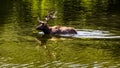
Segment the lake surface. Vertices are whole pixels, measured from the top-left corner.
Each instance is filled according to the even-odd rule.
[[[52,1],[42,0],[36,0],[28,1],[30,0],[12,1],[7,1],[1,0],[0,3],[0,56],[0,68],[120,68],[120,15],[119,4],[120,2],[116,0],[114,2],[110,2],[113,0],[106,1],[108,0],[99,0],[101,1],[95,0],[96,1],[89,0],[91,1],[83,0],[76,0],[78,1],[73,0],[58,1],[50,0]],[[38,25],[37,24],[36,20],[38,16],[43,20],[48,11],[52,9],[55,9],[57,12],[57,18],[48,22],[49,27],[50,26],[54,26],[56,25],[73,27],[76,29],[78,34],[72,35],[44,35],[42,31],[38,31],[34,28]]]

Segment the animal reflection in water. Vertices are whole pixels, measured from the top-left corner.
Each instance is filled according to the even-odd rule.
[[[36,38],[36,40],[39,45],[38,45],[35,47],[38,51],[41,47],[45,47],[44,48],[46,51],[48,56],[51,58],[56,60],[56,52],[54,51],[54,47],[52,50],[52,47],[48,45],[46,45],[48,40],[52,38],[52,36],[50,35],[44,34],[46,35],[38,35]]]
[[[37,43],[39,43],[39,45],[46,46],[48,40],[54,41],[63,40],[72,40],[72,38],[70,37],[65,38],[67,37],[58,36],[60,35],[56,35],[52,36],[54,35],[44,34],[38,34],[36,38]]]
[[[37,19],[38,25],[36,28],[38,30],[40,30],[44,32],[44,34],[49,34],[53,35],[58,34],[77,34],[77,31],[72,27],[58,26],[49,27],[47,24],[47,22],[51,19],[55,18],[55,16],[56,12],[54,11],[50,12],[49,12],[48,16],[45,17],[44,21],[40,21],[39,18]]]
[[[41,45],[45,45],[47,43],[48,39],[53,38],[49,35],[45,34],[46,35],[40,35],[36,37],[36,41]]]

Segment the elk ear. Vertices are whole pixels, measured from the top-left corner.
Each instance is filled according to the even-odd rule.
[[[57,15],[57,11],[52,11],[48,13],[51,18],[57,18],[56,13]]]

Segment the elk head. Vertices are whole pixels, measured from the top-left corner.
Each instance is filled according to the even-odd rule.
[[[47,27],[47,22],[51,19],[55,18],[55,16],[56,12],[54,11],[51,12],[50,11],[47,17],[46,15],[44,21],[40,21],[39,17],[37,18],[38,26],[35,28],[38,30],[42,30],[44,33],[49,34],[50,32],[50,30],[48,26]]]
[[[42,30],[46,28],[47,26],[46,22],[42,21],[39,20],[39,18],[37,19],[38,25],[36,28],[38,30]]]

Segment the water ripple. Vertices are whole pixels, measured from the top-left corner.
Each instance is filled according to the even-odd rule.
[[[71,34],[59,35],[65,37],[69,37],[82,38],[120,38],[120,36],[115,35],[117,34],[111,33],[108,31],[97,30],[87,29],[77,29],[77,34]]]
[[[110,65],[109,66],[110,62],[98,62],[96,61],[92,63],[87,64],[83,64],[74,62],[66,62],[58,61],[48,62],[44,64],[41,64],[40,61],[33,62],[25,64],[20,64],[6,63],[1,61],[1,58],[0,61],[0,68],[7,68],[11,67],[12,68],[35,68],[33,67],[40,68],[52,68],[50,67],[54,68],[58,67],[56,68],[91,68],[89,67],[94,68],[107,68],[105,67],[110,68],[116,68],[120,67],[120,63],[114,62],[116,63],[112,63],[115,65]]]

